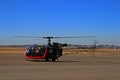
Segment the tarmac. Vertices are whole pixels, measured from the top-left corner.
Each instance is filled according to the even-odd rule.
[[[94,57],[90,55],[80,55],[74,54],[68,55],[64,55],[60,58],[58,62],[45,62],[44,60],[36,61],[38,62],[32,61],[26,61],[23,56],[22,54],[17,54],[9,55],[5,54],[0,54],[0,80],[120,80],[120,55],[112,56],[100,56]]]

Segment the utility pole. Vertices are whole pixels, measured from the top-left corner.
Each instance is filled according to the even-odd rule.
[[[97,40],[93,40],[93,52],[97,51],[96,50],[96,46],[98,42]]]

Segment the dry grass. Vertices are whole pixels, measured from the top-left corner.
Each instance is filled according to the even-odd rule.
[[[70,48],[72,49],[68,48],[64,48],[63,53],[67,55],[72,54],[86,55],[99,56],[109,56],[120,55],[120,49],[110,49],[106,48],[102,49],[94,49],[96,50],[90,49],[84,49]]]
[[[120,54],[120,49],[96,49],[95,51],[91,49],[84,49],[70,48],[64,48],[63,50],[63,54],[67,55],[72,54],[86,55],[100,56],[103,55],[101,56],[111,55],[109,56]],[[25,47],[0,47],[0,54],[4,55],[5,54],[23,54],[25,51]]]
[[[25,50],[25,48],[23,47],[0,47],[0,54],[23,54]]]

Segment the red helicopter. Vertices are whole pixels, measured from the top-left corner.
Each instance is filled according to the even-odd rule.
[[[66,38],[81,38],[92,37],[96,37],[94,36],[89,36],[75,37],[48,37],[50,36],[46,37],[36,37],[22,36],[15,36],[13,37],[17,37],[32,38],[36,38],[40,39],[38,38],[48,39],[48,43],[49,44],[45,45],[40,46],[42,45],[38,45],[36,44],[31,46],[27,48],[24,54],[24,58],[27,60],[33,60],[46,59],[44,60],[49,61],[56,62],[54,61],[58,60],[58,58],[62,56],[62,51],[63,51],[62,47],[67,46],[67,44],[63,44],[59,43],[56,42],[55,44],[55,42],[51,43],[51,39],[55,38],[53,39]]]

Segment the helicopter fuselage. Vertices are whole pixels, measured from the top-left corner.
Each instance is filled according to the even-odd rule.
[[[37,45],[33,45],[27,48],[27,49],[24,54],[25,59],[28,59],[26,60],[31,59],[37,60],[40,59],[45,59],[47,61],[51,60],[51,61],[55,62],[53,61],[57,61],[55,60],[62,56],[62,46],[64,46],[58,43],[53,43],[53,45],[45,45],[41,46]]]

